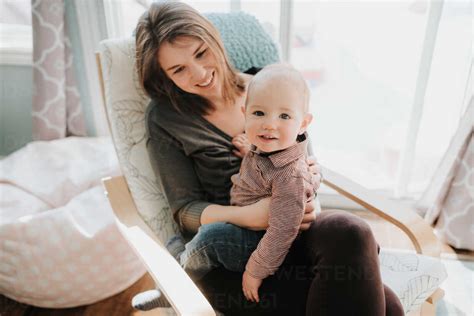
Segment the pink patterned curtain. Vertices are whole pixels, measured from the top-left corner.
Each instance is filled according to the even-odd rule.
[[[417,205],[418,209],[423,212],[425,220],[434,225],[437,235],[447,243],[456,248],[474,250],[474,155],[474,97],[472,97],[455,134],[446,153],[438,167],[429,186]]]
[[[449,188],[442,200],[440,204],[435,204],[430,213],[435,212],[439,214],[435,227],[438,233],[446,242],[455,247],[463,249],[474,250],[474,175],[474,134],[471,132],[467,139],[463,148],[456,160],[453,176],[449,184]]]
[[[34,83],[33,102],[33,140],[49,140],[71,136],[85,136],[86,132],[79,92],[75,80],[70,40],[68,36],[65,9],[65,0],[32,0],[33,50],[33,79]]]

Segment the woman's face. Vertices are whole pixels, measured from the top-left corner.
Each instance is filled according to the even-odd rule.
[[[181,89],[189,93],[196,94],[207,99],[213,99],[222,95],[222,84],[221,75],[216,58],[207,44],[198,38],[187,36],[180,36],[173,43],[165,42],[160,46],[158,53],[158,61],[164,71],[171,80]]]

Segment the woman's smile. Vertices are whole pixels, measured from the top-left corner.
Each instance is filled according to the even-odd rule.
[[[214,78],[215,76],[215,72],[214,70],[211,74],[211,76],[205,81],[196,85],[199,87],[205,89],[209,89],[213,87],[215,82]]]

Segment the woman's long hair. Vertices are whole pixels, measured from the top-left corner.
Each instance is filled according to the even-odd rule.
[[[140,84],[151,99],[165,97],[170,99],[172,105],[180,112],[193,112],[201,115],[208,114],[215,107],[206,99],[194,94],[188,93],[177,87],[160,66],[158,59],[158,51],[162,43],[166,42],[173,43],[179,36],[191,36],[199,39],[209,46],[217,61],[223,80],[222,92],[224,100],[233,103],[244,90],[244,85],[236,71],[230,64],[217,29],[204,17],[189,5],[179,2],[162,2],[151,4],[150,8],[140,17],[136,29],[136,66]]]

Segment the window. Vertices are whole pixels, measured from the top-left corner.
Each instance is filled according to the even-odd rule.
[[[472,62],[472,2],[447,0],[434,2],[427,1],[409,2],[402,1],[388,2],[360,1],[339,2],[323,1],[294,1],[292,21],[293,27],[290,55],[290,62],[303,72],[309,83],[312,91],[311,108],[315,118],[310,129],[316,152],[322,164],[345,175],[369,188],[373,189],[392,197],[418,198],[427,186],[455,131],[464,106],[473,89],[467,86],[469,72]],[[424,102],[417,104],[415,95],[424,92]],[[423,77],[427,76],[425,91]],[[416,119],[417,111],[421,113],[420,119]],[[401,160],[404,155],[413,159]],[[402,173],[408,179],[399,179]],[[430,48],[430,37],[434,43]]]
[[[103,0],[105,14],[105,18],[107,26],[107,31],[110,38],[127,37],[132,36],[139,18],[152,2],[151,0]]]
[[[31,5],[31,0],[0,0],[0,64],[30,65],[32,61],[32,50]]]
[[[428,14],[427,8],[415,9],[407,2],[371,2],[362,1],[340,2],[296,2],[294,6],[294,33],[291,52],[291,63],[303,72],[309,83],[312,92],[311,109],[315,118],[310,130],[314,140],[314,146],[321,163],[347,176],[369,188],[388,191],[395,186],[399,157],[410,113]]]
[[[232,11],[231,10],[231,8],[232,0],[223,1],[203,0],[185,0],[181,2],[183,2],[188,4],[200,12],[206,13],[209,12],[219,12],[223,13]]]
[[[252,14],[258,19],[263,26],[265,30],[269,33],[274,40],[278,42],[280,33],[280,15],[281,5],[279,1],[271,0],[262,0],[258,1],[250,0],[242,0],[240,5],[240,9],[245,12]]]
[[[473,3],[468,0],[420,1],[370,1],[352,0],[348,1],[258,0],[233,0],[221,1],[185,0],[200,12],[228,12],[241,10],[256,16],[273,38],[281,43],[285,58],[303,73],[311,89],[311,110],[315,118],[309,129],[317,156],[322,164],[372,189],[391,197],[415,199],[424,191],[449,144],[472,90],[468,83],[472,72],[473,55],[472,17]],[[139,16],[127,9],[123,14],[135,24]],[[151,0],[129,1],[143,3]]]
[[[445,1],[439,24],[435,48],[433,54],[431,69],[427,87],[415,150],[411,180],[407,192],[421,192],[426,188],[453,136],[456,131],[459,121],[473,92],[472,80],[469,85],[469,75],[472,75],[473,51],[473,4],[469,1]]]
[[[108,28],[111,37],[121,37],[132,36],[138,21],[140,17],[153,1],[151,0],[103,0],[105,5],[106,16]],[[230,12],[231,8],[231,1],[216,1],[194,0],[182,1],[192,6],[197,10],[201,12]]]

